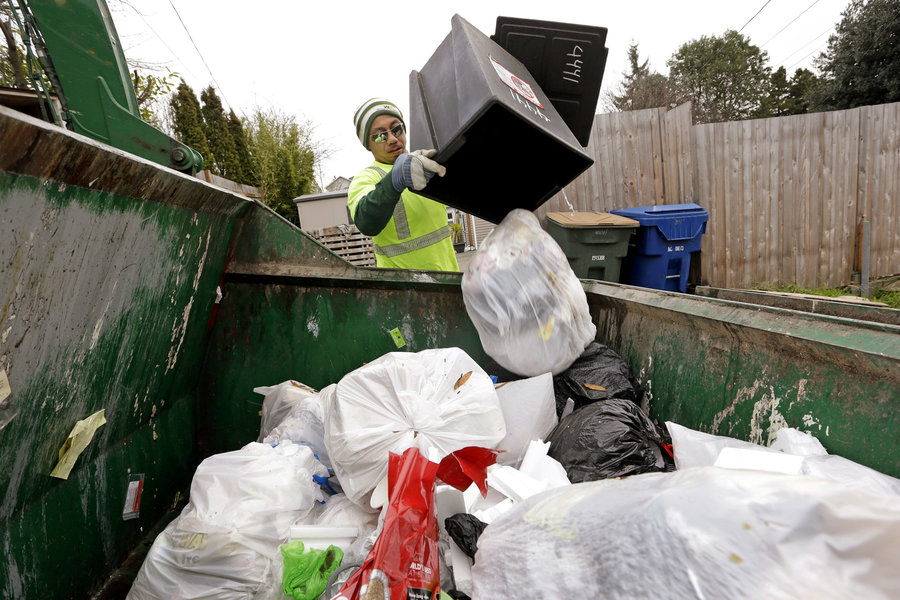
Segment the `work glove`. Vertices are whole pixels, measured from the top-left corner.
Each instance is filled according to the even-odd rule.
[[[438,152],[434,149],[428,150],[418,150],[411,153],[405,153],[400,155],[395,162],[391,175],[392,179],[392,184],[396,191],[401,192],[407,188],[417,191],[423,189],[435,174],[443,177],[446,172],[446,168],[430,158]]]

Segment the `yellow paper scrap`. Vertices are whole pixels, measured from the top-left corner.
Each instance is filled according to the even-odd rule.
[[[59,462],[50,474],[51,476],[63,479],[67,479],[77,459],[91,441],[96,430],[106,422],[103,408],[83,420],[77,422],[68,437],[59,451]]]
[[[2,405],[11,394],[11,389],[9,381],[7,374],[5,370],[0,370],[0,405]]]

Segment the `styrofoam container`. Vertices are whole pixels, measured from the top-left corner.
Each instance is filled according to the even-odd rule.
[[[326,550],[331,544],[346,552],[348,548],[359,535],[358,527],[352,526],[324,526],[301,524],[294,524],[291,528],[291,540],[302,540],[307,548]]]

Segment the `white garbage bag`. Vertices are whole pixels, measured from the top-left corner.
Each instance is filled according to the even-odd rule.
[[[855,490],[833,481],[809,477],[703,467],[668,473],[656,473],[578,484],[536,495],[499,517],[480,535],[473,572],[474,598],[515,598],[519,600],[558,598],[717,598],[740,599],[853,598],[886,599],[900,596],[900,502]]]
[[[325,404],[325,444],[339,482],[346,496],[359,504],[368,504],[372,490],[387,475],[389,452],[401,453],[412,446],[426,453],[431,446],[438,451],[438,460],[454,451],[468,446],[495,447],[506,434],[503,416],[493,382],[478,364],[459,348],[425,350],[418,353],[395,352],[387,354],[344,376],[338,384],[331,400]]]
[[[824,478],[841,482],[856,489],[870,493],[895,498],[900,494],[900,480],[840,456],[828,454],[820,442],[810,435],[793,428],[782,428],[776,432],[776,439],[771,448],[728,437],[714,435],[690,429],[672,422],[665,422],[672,439],[675,462],[678,469],[714,465],[724,449],[737,449],[768,453],[776,453],[802,457],[799,470],[800,474]]]
[[[524,209],[515,209],[509,213],[486,240],[464,274],[461,285],[467,313],[475,326],[485,352],[509,371],[525,376],[533,376],[548,372],[557,374],[569,367],[595,337],[596,328],[591,319],[585,293],[557,242],[541,228],[536,217]]]
[[[310,512],[318,501],[324,500],[321,490],[312,478],[327,473],[309,448],[287,441],[275,447],[254,442],[237,451],[210,456],[198,466],[191,484],[190,500],[181,513],[154,541],[128,595],[126,600],[232,599],[282,600],[282,562],[278,547],[288,541],[292,523]]]

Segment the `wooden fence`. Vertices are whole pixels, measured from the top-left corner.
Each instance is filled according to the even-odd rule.
[[[900,102],[841,111],[775,118],[692,126],[689,103],[668,111],[661,108],[596,116],[588,150],[595,158],[594,165],[536,212],[541,216],[552,210],[567,210],[567,199],[574,209],[608,211],[616,208],[694,202],[709,210],[709,220],[702,244],[701,271],[704,283],[719,287],[747,287],[759,284],[794,283],[806,287],[845,286],[860,265],[859,222],[871,222],[870,276],[900,273]]]
[[[315,239],[352,264],[359,266],[376,266],[376,262],[372,238],[359,231],[355,225],[342,225],[334,227],[328,227],[310,232]]]

